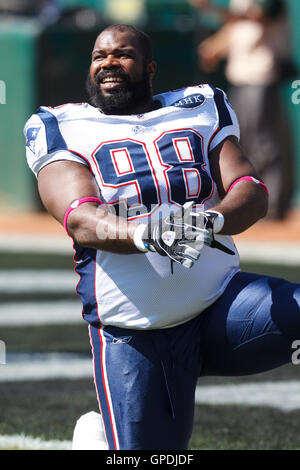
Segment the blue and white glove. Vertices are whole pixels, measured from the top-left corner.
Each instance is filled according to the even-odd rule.
[[[134,240],[137,247],[143,252],[154,251],[163,256],[167,256],[173,261],[181,264],[187,268],[191,268],[196,260],[198,260],[204,245],[215,247],[222,249],[227,248],[215,241],[214,237],[215,227],[220,231],[224,223],[222,214],[214,212],[193,212],[193,202],[188,202],[183,206],[165,217],[161,217],[159,220],[154,222],[150,220],[149,224],[137,226],[134,236]]]

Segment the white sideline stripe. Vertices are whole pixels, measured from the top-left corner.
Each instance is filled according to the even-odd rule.
[[[300,243],[290,242],[273,242],[267,241],[255,242],[247,241],[249,242],[235,240],[235,244],[239,252],[241,261],[250,262],[266,263],[290,266],[298,266],[300,263]]]
[[[38,438],[35,438],[21,434],[19,435],[0,435],[0,449],[13,448],[17,447],[22,450],[72,450],[72,441],[58,441],[60,440],[45,441]]]
[[[69,353],[16,353],[6,355],[6,364],[0,364],[0,382],[7,382],[34,381],[39,380],[70,379],[93,378],[93,373],[92,355],[90,358],[82,358],[77,355]]]
[[[45,292],[50,293],[71,292],[75,292],[76,286],[79,280],[79,275],[73,270],[26,270],[19,269],[15,270],[6,270],[0,271],[0,293],[14,293]]]
[[[67,236],[59,236],[55,235],[51,236],[47,235],[46,236],[28,235],[24,234],[18,235],[13,233],[6,235],[0,235],[0,250],[15,253],[26,253],[61,254],[74,254],[73,243],[72,239]]]
[[[64,324],[77,324],[85,322],[82,317],[82,305],[79,299],[72,301],[57,301],[35,302],[14,302],[0,303],[0,326],[5,327],[18,327],[55,324],[55,325]]]
[[[271,264],[296,265],[300,264],[300,244],[296,242],[287,242],[281,241],[277,242],[269,241],[247,241],[239,240],[234,237],[235,243],[239,251],[240,255],[242,261],[248,261],[267,262]],[[54,236],[42,236],[9,234],[7,235],[0,235],[0,250],[13,253],[19,253],[64,254],[74,254],[73,243],[69,237],[53,235]]]
[[[288,411],[300,409],[300,381],[284,381],[276,382],[260,382],[234,385],[216,386],[197,386],[195,398],[196,403],[200,405],[227,405],[260,406],[277,408],[283,411]]]

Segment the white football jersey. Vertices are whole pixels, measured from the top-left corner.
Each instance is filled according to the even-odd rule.
[[[25,128],[27,161],[35,175],[46,165],[57,160],[71,160],[88,166],[100,187],[102,201],[114,208],[117,214],[134,222],[147,222],[150,216],[157,218],[163,207],[179,207],[188,201],[193,201],[200,210],[207,210],[219,202],[217,188],[211,176],[208,153],[228,136],[239,136],[239,128],[236,116],[223,91],[208,85],[199,85],[168,92],[153,97],[162,104],[158,109],[141,115],[106,115],[86,103],[68,104],[53,108],[43,106],[27,121]],[[198,260],[190,270],[174,262],[172,272],[170,260],[155,253],[120,255],[92,248],[88,249],[76,245],[76,270],[81,277],[76,290],[82,299],[84,318],[95,326],[102,324],[137,329],[166,328],[188,321],[210,306],[224,291],[229,281],[239,269],[239,257],[231,236],[215,236],[219,241],[235,252],[234,256],[205,246]]]

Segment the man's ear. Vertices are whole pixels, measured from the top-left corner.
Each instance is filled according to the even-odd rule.
[[[147,65],[147,71],[151,78],[152,79],[156,71],[157,67],[157,66],[156,62],[152,61]]]

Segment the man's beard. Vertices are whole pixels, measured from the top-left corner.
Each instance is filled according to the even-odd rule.
[[[89,73],[86,82],[86,89],[90,103],[101,110],[104,114],[119,115],[134,114],[136,109],[141,107],[141,105],[146,104],[151,101],[152,93],[148,72],[145,69],[140,80],[134,83],[130,82],[130,79],[126,73],[121,70],[110,70],[96,76],[95,80],[96,84],[92,82]],[[103,94],[100,88],[100,80],[106,75],[111,75],[121,77],[124,81],[119,89],[110,91],[107,95]]]

